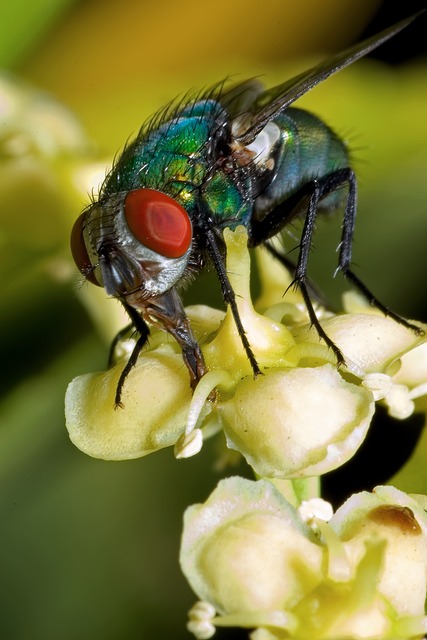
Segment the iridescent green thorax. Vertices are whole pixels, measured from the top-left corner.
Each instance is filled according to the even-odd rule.
[[[156,123],[141,133],[124,151],[109,175],[103,187],[101,197],[107,197],[115,193],[142,188],[156,189],[173,197],[185,208],[193,219],[199,214],[201,208],[214,218],[218,225],[234,227],[246,222],[251,212],[247,197],[242,193],[241,179],[237,180],[233,173],[227,174],[216,165],[216,159],[212,154],[212,141],[220,129],[225,115],[224,109],[219,102],[212,100],[201,100],[190,105],[160,124]],[[249,188],[249,182],[245,186],[244,192]]]

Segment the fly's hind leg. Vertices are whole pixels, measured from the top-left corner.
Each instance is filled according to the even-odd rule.
[[[352,251],[352,244],[355,220],[356,208],[356,180],[353,172],[349,171],[350,174],[348,179],[349,187],[349,192],[345,209],[342,227],[342,235],[339,250],[339,265],[336,271],[341,271],[346,279],[350,281],[355,288],[364,296],[371,306],[375,306],[386,316],[390,317],[399,324],[411,330],[417,335],[424,335],[424,330],[408,321],[385,305],[375,296],[351,269]]]
[[[291,221],[304,215],[304,224],[300,242],[298,259],[294,271],[294,279],[290,286],[297,286],[301,292],[308,314],[311,325],[315,328],[319,336],[333,352],[339,366],[344,365],[346,361],[341,351],[325,332],[318,319],[310,297],[310,286],[307,273],[309,253],[312,246],[316,219],[319,212],[319,203],[321,199],[347,182],[341,175],[337,176],[338,171],[323,178],[308,182],[297,192],[280,204],[263,219],[251,221],[250,236],[250,246],[256,246],[265,242],[277,234]]]
[[[420,334],[422,330],[390,310],[380,302],[354,273],[351,268],[351,253],[357,202],[357,185],[354,171],[350,168],[344,168],[333,172],[321,178],[313,180],[306,184],[297,192],[280,204],[263,219],[251,221],[250,236],[250,246],[256,246],[265,242],[278,233],[291,221],[302,215],[305,219],[301,236],[298,259],[295,267],[293,284],[299,288],[303,297],[311,323],[315,328],[318,334],[335,354],[339,366],[345,364],[344,356],[341,351],[327,335],[321,325],[317,317],[311,300],[307,273],[309,254],[312,246],[316,220],[320,212],[319,207],[322,200],[338,189],[347,186],[348,190],[343,221],[339,257],[339,264],[338,268],[367,299],[370,303],[402,325]]]
[[[276,259],[291,275],[293,279],[296,271],[296,264],[285,254],[279,250],[271,243],[267,240],[265,247],[270,255]],[[306,282],[307,287],[311,300],[315,300],[319,305],[333,312],[337,312],[323,293],[311,279],[307,279]]]

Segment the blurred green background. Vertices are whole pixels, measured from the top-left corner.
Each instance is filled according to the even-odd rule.
[[[164,0],[85,0],[4,0],[0,8],[0,61],[3,69],[17,75],[2,81],[0,96],[0,216],[3,372],[0,423],[0,637],[13,640],[32,639],[127,640],[141,638],[191,637],[185,630],[186,612],[195,599],[179,572],[177,560],[182,514],[187,505],[204,499],[220,477],[214,470],[215,443],[209,443],[197,458],[176,462],[170,449],[133,462],[109,463],[90,459],[70,445],[64,425],[63,400],[67,383],[76,375],[105,367],[109,341],[119,324],[113,304],[99,296],[89,309],[82,304],[82,294],[94,300],[90,286],[79,290],[68,250],[69,229],[86,201],[87,171],[104,166],[155,109],[185,90],[203,87],[231,74],[239,78],[261,74],[271,86],[359,38],[380,7],[380,2],[311,1],[300,6],[290,0],[272,0],[268,5],[255,0],[217,1],[214,5],[188,0],[173,4]],[[358,272],[383,301],[405,315],[427,320],[426,289],[427,185],[427,61],[416,48],[416,29],[390,53],[401,65],[366,59],[319,87],[301,101],[349,139],[360,178],[360,201],[354,256]],[[340,224],[338,219],[321,222],[311,265],[311,277],[336,302],[346,286],[338,279],[332,282]],[[210,301],[205,290],[213,290],[212,299],[219,301],[216,279],[207,279],[189,289],[187,302]],[[71,110],[76,119],[24,85],[22,80],[47,93]],[[420,475],[413,492],[427,491],[426,478]],[[378,29],[394,22],[385,12]],[[77,182],[81,170],[86,171],[86,182]],[[406,45],[411,59],[404,62]],[[412,11],[406,3],[404,16]]]

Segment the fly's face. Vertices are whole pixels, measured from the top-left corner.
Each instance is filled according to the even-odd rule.
[[[131,299],[147,300],[160,296],[173,287],[182,276],[188,264],[192,242],[192,224],[186,211],[176,200],[157,190],[143,188],[112,195],[93,204],[77,219],[72,232],[71,245],[74,260],[82,274],[91,282],[105,288],[107,294],[132,303]]]

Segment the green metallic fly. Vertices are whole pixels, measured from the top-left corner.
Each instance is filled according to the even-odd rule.
[[[106,178],[98,197],[78,218],[72,231],[71,246],[74,259],[84,277],[121,301],[139,337],[119,380],[115,400],[119,406],[123,385],[149,335],[149,323],[155,323],[171,334],[180,346],[193,389],[206,371],[203,356],[184,310],[178,290],[205,266],[211,263],[217,272],[224,301],[230,306],[243,346],[255,375],[261,373],[239,316],[234,293],[225,269],[223,229],[246,225],[251,248],[263,244],[294,272],[294,283],[301,291],[312,323],[320,336],[335,354],[339,366],[344,364],[343,354],[323,330],[312,305],[307,278],[308,261],[317,215],[343,205],[344,209],[338,268],[371,303],[399,323],[418,333],[420,329],[387,308],[374,296],[351,269],[352,242],[357,204],[357,184],[345,143],[317,117],[306,111],[291,106],[296,100],[333,74],[361,58],[408,26],[418,16],[412,16],[274,88],[266,91],[258,81],[251,80],[228,89],[221,83],[193,100],[162,110],[143,127],[134,141],[126,147]],[[268,242],[297,218],[304,219],[298,258],[294,266]]]

